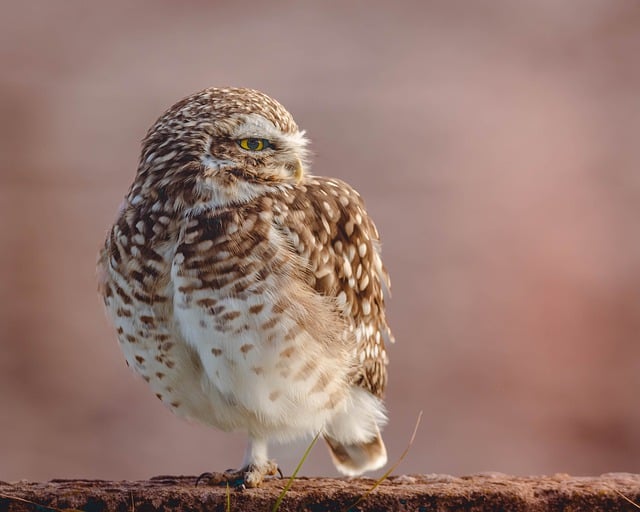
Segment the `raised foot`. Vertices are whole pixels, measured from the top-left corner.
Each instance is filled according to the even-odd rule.
[[[255,488],[260,486],[265,476],[273,476],[281,472],[274,461],[267,461],[262,464],[251,464],[239,470],[228,470],[224,472],[207,472],[200,475],[196,481],[196,487],[200,482],[211,486],[228,484],[233,487],[242,488]]]

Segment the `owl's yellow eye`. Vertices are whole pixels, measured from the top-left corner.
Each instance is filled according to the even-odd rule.
[[[257,138],[245,138],[238,141],[239,146],[245,150],[254,151],[261,151],[268,148],[273,147],[269,140],[265,139]]]

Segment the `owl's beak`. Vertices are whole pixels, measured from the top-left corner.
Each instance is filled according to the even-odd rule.
[[[294,168],[294,176],[296,180],[296,183],[300,183],[304,174],[304,170],[303,165],[300,159],[298,158],[297,157],[296,162]]]

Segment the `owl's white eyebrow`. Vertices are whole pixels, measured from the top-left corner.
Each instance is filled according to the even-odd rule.
[[[301,130],[294,133],[282,134],[282,139],[287,142],[285,143],[290,147],[306,153],[306,147],[309,142],[305,135],[305,130]]]
[[[232,138],[238,139],[254,137],[267,139],[271,141],[277,141],[279,149],[287,149],[295,151],[301,159],[305,159],[307,151],[306,148],[308,141],[305,136],[305,131],[298,131],[294,133],[284,133],[268,120],[260,115],[253,113],[240,116],[244,121],[231,134]]]
[[[282,136],[282,132],[272,123],[265,118],[255,113],[252,113],[241,116],[244,122],[238,125],[232,134],[232,137],[239,139],[251,137],[255,137],[271,139],[277,139]]]

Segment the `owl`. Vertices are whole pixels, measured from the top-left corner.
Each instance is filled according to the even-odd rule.
[[[334,464],[342,474],[355,475],[382,467],[388,459],[380,431],[387,419],[382,397],[387,379],[385,342],[393,339],[385,317],[383,292],[389,285],[388,275],[381,261],[379,235],[358,193],[342,180],[314,176],[308,171],[306,138],[284,106],[259,91],[240,88],[209,88],[183,99],[167,110],[153,125],[145,136],[137,173],[99,256],[99,288],[128,365],[147,382],[157,397],[176,414],[225,431],[246,431],[249,444],[240,470],[214,474],[227,481],[238,480],[248,487],[258,487],[266,476],[275,474],[278,466],[268,458],[268,442],[284,442],[318,433],[325,439]]]

